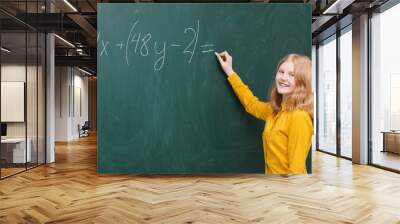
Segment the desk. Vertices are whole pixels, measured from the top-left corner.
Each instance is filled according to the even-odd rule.
[[[2,157],[6,159],[6,161],[10,162],[11,163],[20,163],[31,162],[31,146],[32,142],[30,138],[27,139],[27,150],[25,150],[25,138],[7,138],[5,139],[1,139],[2,149]],[[8,157],[7,154],[12,154],[12,160],[11,162],[11,158],[8,158],[3,157],[3,153],[4,154]],[[27,158],[27,161],[24,160]]]
[[[385,131],[380,133],[383,133],[383,148],[382,152],[390,152],[400,154],[400,133],[399,131],[393,132],[395,131]]]

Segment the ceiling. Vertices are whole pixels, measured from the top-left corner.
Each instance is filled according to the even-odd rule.
[[[205,0],[201,1],[167,0],[47,0],[48,4],[46,9],[46,0],[1,0],[0,5],[0,18],[2,34],[2,46],[12,47],[15,54],[35,53],[37,43],[30,43],[33,36],[30,36],[27,50],[25,53],[25,40],[24,35],[26,27],[29,32],[55,32],[60,38],[55,38],[56,52],[56,65],[60,65],[79,66],[95,72],[96,68],[97,46],[96,47],[97,23],[97,3],[146,3],[151,2],[156,3],[211,2],[244,3],[242,2],[265,3],[311,3],[313,10],[312,24],[313,40],[314,42],[330,34],[329,29],[335,25],[338,20],[348,17],[351,24],[351,17],[383,4],[386,0],[340,0],[337,5],[334,0]],[[52,7],[53,13],[48,13]],[[67,43],[61,39],[67,40],[70,44]]]

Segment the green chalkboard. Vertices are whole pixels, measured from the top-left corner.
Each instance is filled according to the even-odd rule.
[[[264,122],[256,119],[247,114],[237,99],[219,66],[213,52],[227,50],[234,56],[234,67],[244,81],[260,99],[267,100],[274,79],[277,61],[287,54],[293,52],[311,56],[311,5],[307,4],[113,4],[99,4],[98,11],[98,159],[98,172],[103,173],[187,174],[228,173],[264,173],[262,137]]]

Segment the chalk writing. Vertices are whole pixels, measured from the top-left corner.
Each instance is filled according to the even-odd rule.
[[[174,41],[170,43],[154,38],[152,33],[148,32],[143,32],[143,30],[139,30],[140,20],[135,20],[130,28],[125,42],[120,40],[110,44],[109,41],[102,40],[103,35],[99,32],[97,36],[97,43],[100,44],[100,57],[109,56],[109,52],[110,46],[115,48],[121,51],[124,50],[125,64],[128,66],[133,66],[131,62],[133,56],[146,57],[153,55],[149,58],[155,58],[153,66],[153,71],[161,71],[166,64],[169,50],[175,51],[181,49],[182,55],[188,55],[185,60],[190,65],[196,52],[204,54],[213,53],[215,45],[214,44],[206,43],[199,45],[200,25],[200,20],[195,21],[195,26],[191,27],[187,27],[182,30],[185,37],[189,37],[188,42],[184,43],[180,43],[179,41]]]

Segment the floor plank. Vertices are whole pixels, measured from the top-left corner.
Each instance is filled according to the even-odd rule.
[[[400,175],[369,166],[356,165],[347,160],[341,159],[319,152],[313,153],[313,174],[306,176],[295,176],[285,177],[273,175],[219,175],[211,176],[177,175],[159,176],[102,175],[96,174],[96,138],[92,136],[81,140],[56,144],[56,163],[42,166],[0,181],[0,223],[400,223]]]

